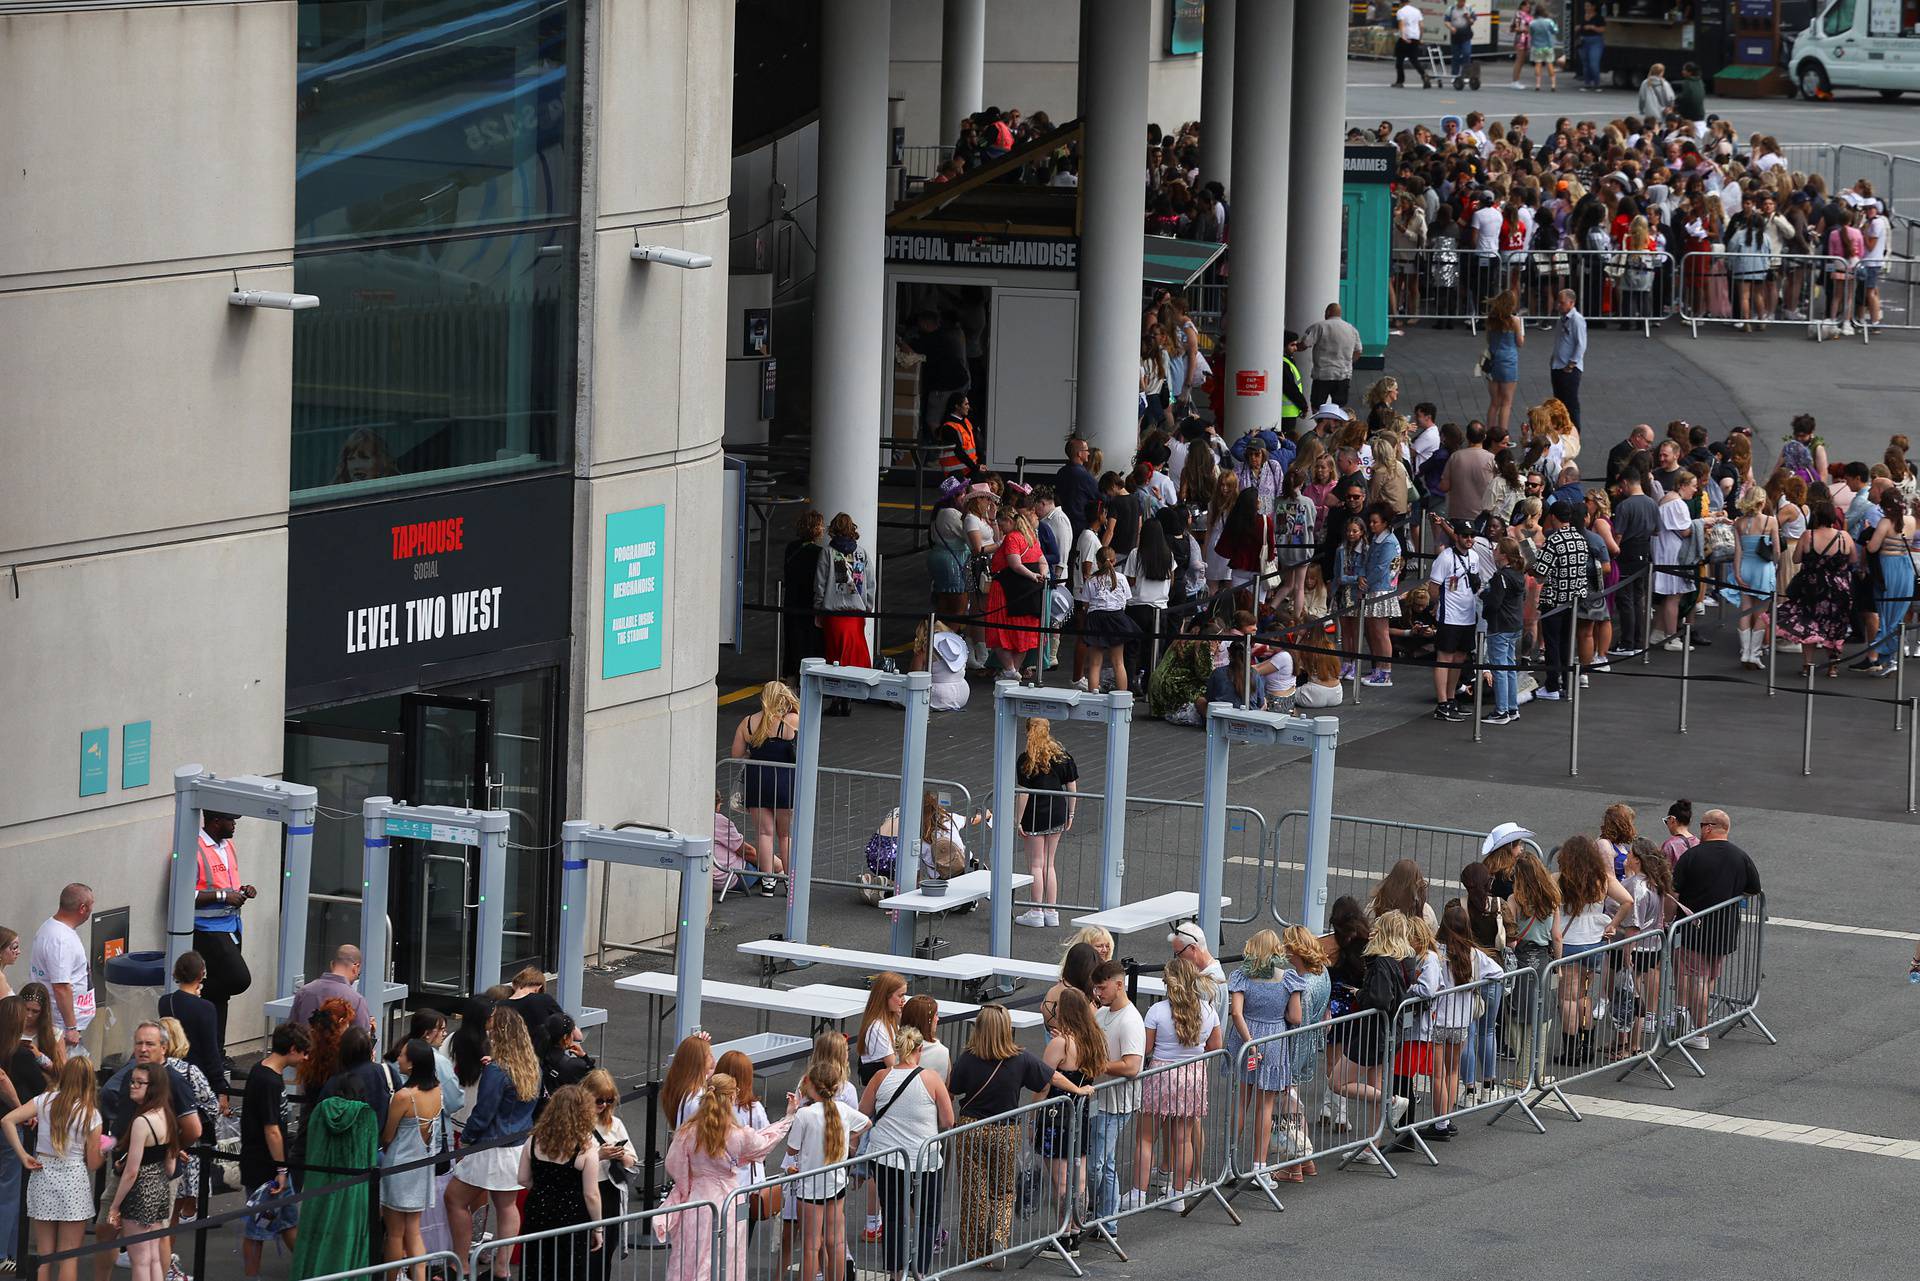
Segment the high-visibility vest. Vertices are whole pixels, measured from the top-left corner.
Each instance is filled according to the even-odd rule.
[[[230,840],[221,843],[228,857],[224,861],[217,857],[218,850],[203,831],[199,838],[196,854],[198,865],[196,891],[215,890],[238,890],[240,886],[237,851]],[[230,931],[237,927],[241,910],[237,904],[215,903],[195,906],[194,921],[196,929]]]
[[[1307,385],[1290,356],[1283,356],[1283,363],[1285,370],[1282,392],[1281,411],[1283,419],[1291,419],[1300,417],[1307,413],[1311,407],[1301,403],[1296,403],[1287,393],[1289,387],[1298,387],[1304,401],[1306,397]]]
[[[959,443],[959,452],[950,451],[940,461],[940,466],[947,471],[969,471],[974,467],[977,450],[974,429],[969,418],[949,417],[942,425],[944,429],[950,429],[956,433]]]

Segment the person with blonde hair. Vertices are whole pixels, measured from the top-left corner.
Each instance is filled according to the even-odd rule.
[[[1260,930],[1245,945],[1242,963],[1229,978],[1230,1010],[1228,1046],[1242,1080],[1243,1116],[1250,1095],[1254,1101],[1256,1166],[1266,1166],[1275,1101],[1285,1099],[1284,1131],[1296,1156],[1311,1152],[1297,1086],[1315,1080],[1324,1038],[1314,1034],[1262,1045],[1261,1039],[1323,1021],[1330,1003],[1331,986],[1326,955],[1320,940],[1300,924],[1286,928],[1284,937],[1271,930]],[[1280,1179],[1295,1183],[1317,1171],[1310,1158],[1280,1172]],[[1262,1170],[1253,1180],[1271,1192],[1272,1177]]]
[[[523,1019],[513,1010],[496,1005],[487,1021],[488,1058],[479,1075],[475,1102],[461,1135],[467,1147],[527,1132],[540,1096],[541,1070]],[[520,1144],[497,1144],[466,1156],[455,1165],[445,1196],[447,1227],[453,1254],[466,1259],[471,1251],[473,1216],[482,1205],[491,1203],[494,1235],[501,1239],[517,1235],[520,1225]]]
[[[24,1207],[34,1233],[34,1252],[39,1256],[81,1247],[87,1224],[95,1217],[91,1175],[103,1165],[105,1153],[99,1142],[102,1126],[97,1083],[90,1059],[76,1054],[61,1066],[56,1085],[0,1117],[0,1128],[20,1165],[30,1172]],[[57,1265],[41,1265],[41,1281],[77,1281],[79,1259],[70,1257]],[[30,1123],[36,1126],[35,1150],[30,1155],[22,1142],[19,1126]]]
[[[884,1220],[895,1228],[883,1237],[888,1276],[902,1279],[931,1270],[939,1216],[931,1211],[940,1204],[941,1151],[928,1146],[939,1132],[954,1126],[954,1107],[943,1078],[921,1062],[927,1044],[920,1029],[904,1021],[895,1034],[893,1066],[868,1080],[859,1108],[873,1123],[865,1150],[877,1154],[871,1160]],[[913,1220],[910,1206],[922,1207],[913,1240],[904,1226]],[[914,1253],[909,1257],[910,1239]]]
[[[1379,985],[1399,989],[1405,998],[1431,998],[1439,989],[1437,958],[1433,957],[1434,934],[1423,918],[1394,907],[1376,914],[1365,950],[1366,964],[1363,993]],[[1398,1029],[1399,1044],[1391,1068],[1394,1119],[1389,1124],[1410,1123],[1417,1117],[1414,1078],[1431,1074],[1430,1016],[1424,1007],[1416,1007]],[[1415,1148],[1409,1133],[1395,1142],[1390,1150],[1407,1151]],[[1384,970],[1392,975],[1391,984],[1376,984],[1375,973]],[[1398,1008],[1385,1012],[1390,1020],[1399,1016]]]
[[[1030,890],[1035,907],[1013,919],[1016,925],[1039,927],[1059,925],[1059,886],[1054,862],[1062,835],[1072,827],[1077,807],[1078,771],[1072,755],[1052,737],[1048,720],[1039,716],[1027,720],[1025,749],[1016,763],[1016,780],[1019,790],[1015,803],[1016,824],[1025,848],[1033,883]]]
[[[1166,996],[1154,1004],[1145,1017],[1145,1071],[1141,1083],[1141,1123],[1136,1130],[1135,1165],[1136,1192],[1146,1194],[1156,1130],[1164,1141],[1175,1195],[1172,1208],[1184,1210],[1187,1197],[1196,1193],[1200,1122],[1208,1111],[1208,1066],[1197,1060],[1224,1044],[1220,1021],[1199,969],[1183,954],[1177,954],[1164,966]]]
[[[666,1281],[715,1281],[712,1251],[717,1225],[707,1210],[673,1210],[676,1206],[704,1202],[725,1206],[737,1187],[736,1171],[741,1165],[762,1161],[792,1139],[798,1098],[789,1092],[785,1117],[762,1129],[754,1130],[741,1125],[737,1118],[738,1085],[731,1075],[715,1072],[703,1085],[700,1108],[690,1120],[676,1128],[664,1162],[672,1187],[652,1227],[657,1238],[672,1246]],[[743,1224],[728,1224],[724,1233],[729,1249],[722,1281],[745,1281],[747,1233]],[[836,1082],[827,1092],[830,1098],[844,1082],[844,1059],[837,1071],[828,1063],[821,1075]],[[789,1196],[799,1188],[788,1184]]]
[[[742,773],[742,796],[753,822],[755,863],[760,872],[759,891],[762,896],[773,897],[774,885],[769,876],[784,873],[791,841],[799,704],[791,688],[776,679],[762,685],[759,711],[742,718],[734,733],[729,756],[749,760]]]
[[[1782,549],[1779,519],[1772,513],[1768,492],[1755,485],[1741,495],[1735,506],[1739,514],[1732,525],[1738,537],[1732,570],[1738,589],[1721,588],[1722,598],[1730,604],[1737,603],[1741,611],[1735,623],[1741,642],[1741,666],[1753,670],[1764,670],[1767,635],[1771,625],[1771,606]]]

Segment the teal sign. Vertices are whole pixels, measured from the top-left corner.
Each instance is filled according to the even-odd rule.
[[[603,611],[602,678],[607,679],[658,669],[664,660],[662,642],[665,617],[665,505],[653,506],[609,514],[606,519]]]
[[[388,837],[476,846],[481,844],[480,834],[473,829],[438,824],[423,820],[388,817],[385,821],[385,832]]]
[[[1204,51],[1204,32],[1205,10],[1204,0],[1168,0],[1169,17],[1168,24],[1167,53],[1175,55],[1196,54]]]
[[[1352,146],[1345,148],[1340,271],[1340,300],[1344,317],[1359,330],[1363,343],[1362,368],[1380,368],[1384,363],[1389,327],[1388,271],[1393,198],[1392,183],[1398,152],[1392,147]]]
[[[150,781],[151,721],[123,724],[122,751],[122,789],[145,787]]]
[[[105,728],[83,730],[81,745],[79,795],[83,797],[104,794],[108,789],[109,730]]]

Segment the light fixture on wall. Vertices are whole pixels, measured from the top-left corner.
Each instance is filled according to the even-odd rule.
[[[320,297],[310,294],[234,289],[229,295],[229,304],[238,307],[275,309],[293,311],[317,308],[320,304]]]
[[[713,264],[712,256],[664,246],[638,244],[638,231],[629,257],[635,262],[652,263],[656,262],[686,270],[705,269]]]

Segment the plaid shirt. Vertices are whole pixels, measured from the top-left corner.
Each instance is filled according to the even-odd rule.
[[[1563,526],[1547,535],[1536,557],[1535,570],[1542,583],[1540,602],[1542,610],[1574,603],[1585,597],[1591,551],[1584,535],[1572,528]]]

